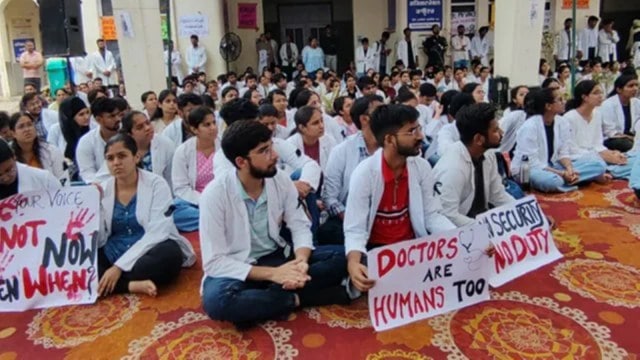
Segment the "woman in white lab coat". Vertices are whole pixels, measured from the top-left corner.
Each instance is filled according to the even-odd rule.
[[[324,171],[326,165],[331,151],[335,145],[335,140],[329,135],[325,135],[325,131],[322,111],[316,107],[308,106],[304,106],[297,110],[294,118],[296,125],[295,133],[286,140],[294,145],[297,149],[317,162]]]
[[[60,183],[50,172],[43,170],[27,166],[17,162],[13,152],[9,144],[1,138],[0,140],[0,200],[24,192],[48,189],[57,189],[61,187]]]
[[[607,148],[624,152],[631,150],[634,144],[634,130],[636,125],[640,119],[640,99],[636,98],[638,90],[638,77],[634,74],[624,74],[617,78],[614,84],[614,89],[607,100],[603,102],[602,106],[598,109],[603,115],[604,144]]]
[[[195,135],[179,146],[176,150],[173,158],[172,171],[172,184],[175,196],[176,211],[174,213],[174,219],[179,231],[189,232],[198,230],[199,222],[199,202],[202,191],[214,179],[214,157],[219,145],[217,138],[218,131],[213,111],[207,107],[201,106],[189,111],[188,122],[191,130]]]
[[[16,157],[17,161],[29,166],[49,171],[56,178],[65,183],[68,179],[68,175],[64,168],[64,158],[61,151],[56,147],[40,140],[37,136],[35,126],[31,117],[27,113],[18,112],[11,116],[9,125],[14,134],[14,139],[11,144],[14,153]]]
[[[172,200],[168,184],[159,176],[137,168],[139,158],[135,140],[125,134],[118,134],[110,139],[105,146],[105,160],[111,174],[108,180],[99,185],[102,189],[101,212],[101,224],[99,230],[98,270],[99,276],[98,294],[103,297],[113,293],[137,293],[155,296],[160,286],[170,283],[177,278],[182,266],[192,266],[195,262],[195,254],[189,242],[179,234],[172,220]]]
[[[160,133],[175,120],[179,119],[176,94],[172,90],[166,89],[160,92],[158,99],[158,106],[156,112],[152,116],[152,123],[156,133]]]

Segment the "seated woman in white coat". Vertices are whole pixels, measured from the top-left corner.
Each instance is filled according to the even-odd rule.
[[[67,163],[70,182],[80,181],[79,168],[76,159],[76,150],[81,137],[90,131],[91,127],[90,116],[91,118],[91,111],[81,99],[76,97],[71,97],[62,102],[59,111],[60,120],[59,127],[63,139],[58,143],[59,148],[63,153]]]
[[[453,118],[448,124],[443,125],[437,135],[437,153],[438,157],[442,157],[446,152],[448,147],[460,140],[460,135],[456,126],[455,118],[459,110],[466,106],[473,105],[475,101],[472,95],[460,92],[453,97],[449,110],[449,116]]]
[[[161,134],[155,134],[153,127],[149,119],[141,111],[131,111],[122,119],[121,132],[130,136],[135,140],[140,160],[139,167],[147,171],[151,172],[164,178],[171,187],[172,181],[172,162],[174,154],[176,148],[172,142]]]
[[[98,244],[98,267],[99,281],[98,292],[101,297],[116,293],[137,293],[155,296],[159,286],[167,285],[177,278],[183,266],[192,266],[195,262],[195,254],[191,245],[186,239],[179,235],[171,217],[172,201],[170,190],[166,182],[159,176],[137,168],[139,158],[135,141],[127,134],[119,134],[109,139],[104,150],[106,162],[111,174],[110,178],[99,185],[102,189],[101,212],[101,222]]]
[[[325,134],[324,124],[321,111],[317,108],[309,106],[303,106],[297,110],[294,118],[297,127],[287,141],[294,145],[299,151],[316,161],[320,166],[324,170],[331,151],[336,144],[334,139],[329,135]]]
[[[20,193],[39,190],[50,189],[57,189],[61,187],[60,183],[50,172],[25,165],[17,162],[13,151],[8,143],[0,138],[0,200]]]
[[[628,179],[631,172],[631,165],[635,157],[635,154],[625,154],[619,151],[607,149],[603,143],[603,113],[597,108],[603,103],[604,92],[598,83],[592,80],[583,80],[577,84],[574,90],[574,98],[567,103],[567,109],[572,109],[563,116],[567,121],[569,135],[566,141],[567,151],[577,156],[584,155],[596,155],[602,158],[607,164],[607,171],[615,178]]]
[[[175,197],[176,210],[173,215],[176,225],[180,231],[189,232],[198,230],[200,195],[204,189],[214,178],[214,157],[219,144],[217,137],[218,131],[213,111],[207,107],[201,106],[194,109],[189,113],[188,122],[191,130],[195,135],[177,148],[173,157],[172,172],[172,184]]]
[[[598,111],[602,112],[604,124],[604,145],[611,150],[617,150],[621,152],[627,152],[633,147],[634,141],[634,129],[635,125],[640,119],[640,100],[636,97],[638,90],[638,76],[634,73],[629,74],[624,74],[617,78],[614,84],[614,90],[607,100],[604,101]]]
[[[526,106],[525,110],[528,117],[518,132],[515,153],[511,163],[511,172],[518,181],[522,183],[527,175],[522,172],[524,160],[528,163],[529,169],[528,180],[532,188],[544,192],[566,192],[577,190],[577,184],[593,180],[600,181],[605,181],[606,164],[597,156],[572,154],[570,147],[565,146],[568,142],[565,121],[560,115],[564,112],[565,100],[561,90],[547,89],[531,91],[526,98]]]
[[[161,134],[172,142],[175,148],[176,148],[193,136],[187,120],[190,111],[196,107],[204,105],[204,97],[191,93],[182,94],[178,97],[177,101],[179,112],[181,118],[174,121],[163,130]]]
[[[308,89],[303,89],[296,96],[293,109],[298,109],[304,106],[310,106],[318,109],[322,111],[322,104],[318,94]],[[334,139],[336,143],[340,143],[346,138],[346,134],[333,117],[323,113],[322,115],[325,127],[326,133]],[[295,115],[295,110],[288,113],[287,126],[287,130],[291,132],[296,126],[294,117]]]
[[[64,158],[62,152],[56,147],[40,140],[37,135],[33,120],[27,113],[19,112],[12,115],[10,119],[10,128],[14,134],[14,139],[11,144],[13,150],[17,161],[26,165],[48,171],[63,184],[68,181],[68,174],[64,169]]]
[[[160,133],[173,122],[180,118],[178,115],[177,98],[176,94],[172,90],[166,89],[160,92],[158,99],[158,106],[155,113],[152,116],[152,123],[156,133]]]

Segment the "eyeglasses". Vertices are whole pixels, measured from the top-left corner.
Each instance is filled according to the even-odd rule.
[[[420,135],[424,134],[422,132],[422,125],[421,127],[420,125],[416,127],[411,129],[411,130],[404,132],[397,132],[396,135],[405,135],[416,136],[420,134]]]

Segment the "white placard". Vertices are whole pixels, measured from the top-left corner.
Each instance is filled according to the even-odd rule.
[[[178,25],[179,31],[179,35],[182,37],[189,37],[192,35],[196,35],[200,37],[209,35],[208,20],[207,16],[199,14],[192,15],[180,16]]]

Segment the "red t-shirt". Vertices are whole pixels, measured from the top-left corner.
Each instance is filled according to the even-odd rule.
[[[397,180],[394,176],[393,171],[382,157],[382,172],[384,183],[384,190],[376,215],[370,236],[369,243],[379,245],[386,245],[396,243],[401,241],[414,239],[415,237],[412,227],[409,214],[409,195],[408,172],[406,166],[401,176]]]
[[[313,145],[309,145],[303,144],[304,148],[304,154],[314,160],[319,164],[320,162],[320,142],[318,141]]]

